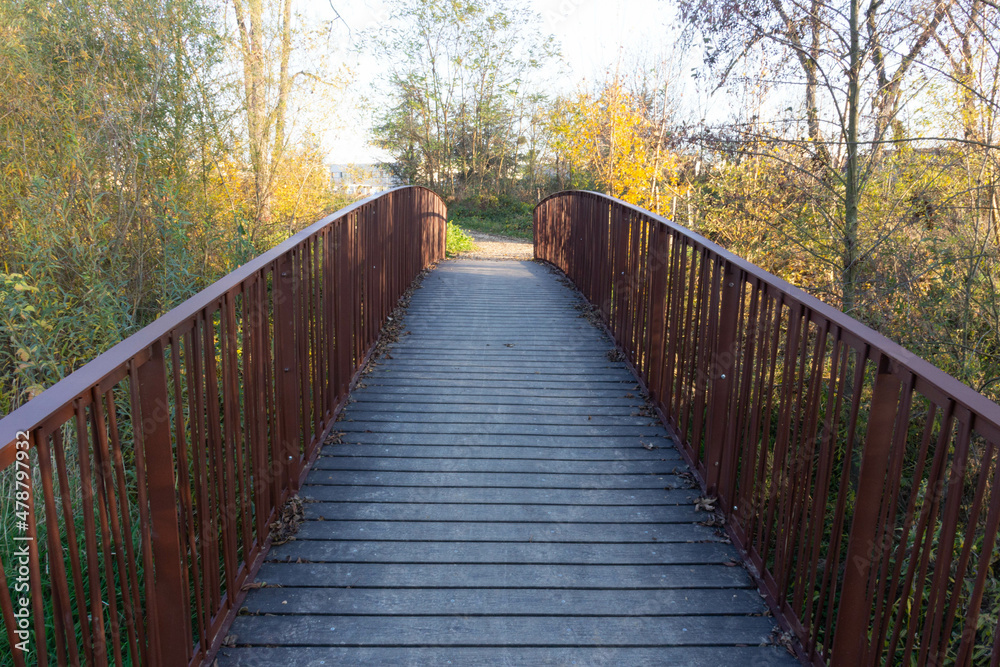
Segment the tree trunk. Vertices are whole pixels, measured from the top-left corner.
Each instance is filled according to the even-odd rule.
[[[847,144],[846,184],[845,193],[845,215],[843,231],[842,264],[842,310],[850,315],[856,306],[856,295],[858,224],[858,213],[860,193],[860,174],[858,152],[859,90],[861,67],[861,58],[859,42],[859,0],[850,0],[850,61],[848,87],[846,140]]]

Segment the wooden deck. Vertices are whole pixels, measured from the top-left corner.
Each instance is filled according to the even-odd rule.
[[[248,599],[218,659],[220,665],[797,665],[784,648],[769,645],[774,622],[734,551],[693,507],[698,493],[681,474],[687,467],[656,420],[645,415],[635,378],[622,362],[609,361],[610,341],[573,307],[581,302],[546,267],[530,262],[447,261],[431,273],[413,297],[402,337],[357,390],[340,426],[343,444],[326,446],[302,489],[306,518],[295,540],[273,548]]]

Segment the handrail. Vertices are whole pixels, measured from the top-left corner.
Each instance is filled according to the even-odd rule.
[[[11,648],[27,638],[37,662],[136,663],[198,665],[219,647],[269,543],[269,527],[300,484],[306,468],[330,430],[396,301],[421,270],[444,257],[446,208],[439,196],[422,187],[403,187],[377,194],[328,216],[219,280],[0,420],[0,467],[18,489],[24,521],[14,545],[29,544],[28,555],[0,552],[0,616]],[[26,654],[12,649],[15,664],[26,664]],[[10,595],[21,580],[30,590]]]
[[[557,193],[539,202],[534,214],[535,256],[560,268],[593,304],[643,383],[664,422],[722,510],[729,535],[745,555],[751,572],[781,623],[798,637],[800,659],[815,664],[978,664],[990,656],[991,664],[1000,664],[1000,628],[993,619],[1000,608],[1000,582],[991,576],[1000,517],[1000,406],[852,318],[675,223],[604,194],[577,191]]]

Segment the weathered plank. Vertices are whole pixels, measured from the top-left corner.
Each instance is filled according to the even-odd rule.
[[[501,403],[495,400],[491,401],[483,400],[477,402],[468,399],[430,400],[436,397],[426,397],[423,401],[418,397],[402,397],[396,400],[385,400],[379,401],[367,399],[355,400],[349,404],[347,418],[356,419],[357,412],[376,412],[385,411],[399,413],[427,413],[487,415],[573,415],[585,417],[599,415],[622,416],[640,416],[640,406],[637,400],[624,399],[620,402],[605,404],[596,401],[592,404],[560,405],[541,404],[527,401],[520,403]]]
[[[550,390],[571,390],[575,392],[593,391],[602,393],[596,395],[608,395],[618,391],[639,390],[639,386],[628,380],[595,378],[587,378],[583,376],[564,376],[547,380],[543,379],[521,378],[499,379],[483,375],[466,377],[426,376],[396,378],[389,374],[369,376],[362,381],[367,386],[389,386],[419,388],[429,392],[445,387],[456,389],[469,388],[499,388],[514,389],[524,393],[536,392],[546,393]]]
[[[410,472],[355,470],[317,470],[310,477],[310,484],[358,485],[363,486],[387,485],[396,486],[435,487],[439,486],[458,487],[575,489],[678,489],[689,488],[688,482],[674,474],[634,473],[624,470],[616,471],[611,474],[582,474],[478,472]]]
[[[602,475],[637,474],[671,474],[678,465],[657,459],[633,460],[584,460],[501,458],[406,458],[400,457],[388,458],[376,456],[364,457],[344,457],[322,456],[315,463],[314,470],[419,472],[432,473],[444,470],[455,472],[482,473],[529,473],[542,474],[546,473]]]
[[[298,539],[351,540],[388,540],[409,542],[422,540],[513,542],[634,543],[650,543],[711,541],[719,539],[714,529],[690,523],[599,524],[577,523],[533,523],[525,524],[506,522],[483,523],[479,522],[402,522],[380,521],[309,521],[302,524],[298,534]]]
[[[444,409],[453,406],[460,412],[477,409],[516,412],[521,409],[554,410],[556,414],[566,414],[572,411],[585,414],[595,414],[587,411],[600,409],[635,411],[642,407],[643,401],[638,396],[592,397],[554,397],[550,395],[531,396],[522,394],[491,392],[484,390],[455,393],[436,392],[417,396],[407,392],[376,391],[372,389],[358,389],[351,395],[354,401],[352,405],[377,407],[386,404],[402,407],[425,406]]]
[[[663,427],[650,422],[645,425],[612,425],[608,426],[592,425],[585,421],[574,425],[560,425],[519,423],[488,423],[478,424],[473,428],[466,424],[440,423],[350,422],[345,421],[337,422],[335,429],[346,433],[359,432],[420,434],[421,433],[510,436],[598,437],[603,439],[627,437],[658,436],[666,439],[667,434]]]
[[[770,646],[750,647],[731,646],[639,647],[512,647],[491,645],[487,647],[277,647],[223,648],[219,654],[219,664],[223,667],[272,667],[276,665],[291,665],[307,667],[332,667],[342,665],[381,667],[388,665],[407,665],[411,667],[437,667],[443,665],[460,665],[464,667],[564,667],[574,665],[593,667],[660,667],[667,665],[682,667],[717,667],[731,665],[737,666],[774,667],[800,664],[782,648]]]
[[[507,446],[412,444],[343,443],[325,446],[322,451],[322,457],[430,458],[475,460],[475,459],[560,461],[565,460],[592,461],[619,461],[624,460],[669,462],[672,471],[674,466],[685,467],[678,463],[683,459],[675,449],[662,446],[651,451],[634,445],[628,448],[587,446],[579,445],[574,447],[558,446]],[[581,442],[592,444],[586,440]]]
[[[505,402],[515,398],[533,397],[541,400],[558,401],[569,399],[592,399],[600,403],[618,398],[635,399],[639,394],[638,385],[625,385],[610,392],[605,389],[590,389],[572,385],[566,385],[556,388],[551,387],[535,390],[529,390],[521,386],[501,387],[493,385],[471,386],[451,386],[447,384],[440,384],[423,392],[414,389],[417,385],[403,385],[375,384],[370,388],[367,383],[374,377],[372,375],[362,379],[353,396],[366,397],[373,394],[386,397],[399,394],[424,400],[452,396],[465,398],[478,397],[494,397]]]
[[[321,540],[313,530],[303,537],[273,548],[268,556],[270,560],[319,562],[414,563],[574,564],[623,565],[642,564],[703,564],[732,562],[732,550],[722,543],[660,542],[654,544],[590,543],[564,543],[536,540],[529,542],[500,541],[458,542],[411,541],[404,550],[397,545],[366,536],[356,540]],[[431,530],[421,538],[437,539],[438,535]],[[420,527],[419,523],[401,525]]]
[[[449,357],[439,357],[430,359],[418,358],[393,357],[380,359],[373,367],[391,372],[406,370],[434,370],[440,372],[467,372],[471,371],[484,373],[501,371],[526,373],[567,374],[582,374],[596,372],[630,372],[627,366],[620,362],[595,362],[590,355],[574,361],[555,361],[548,355],[536,355],[527,359],[524,355],[502,359],[502,368],[498,368],[498,358],[478,358],[459,361]]]
[[[375,428],[381,428],[384,422],[415,424],[474,424],[481,427],[496,424],[507,424],[514,419],[520,424],[563,426],[574,426],[585,420],[587,426],[596,427],[621,426],[651,426],[651,418],[637,415],[593,415],[573,414],[569,415],[518,413],[510,411],[502,413],[483,412],[479,414],[470,413],[422,412],[411,411],[399,412],[385,409],[381,410],[364,410],[355,408],[344,412],[344,418],[341,422],[359,422],[379,425]]]
[[[668,616],[738,614],[750,615],[765,612],[766,606],[753,589],[703,589],[694,594],[684,589],[659,590],[653,596],[648,591],[632,590],[498,589],[423,589],[263,588],[255,591],[248,597],[246,606],[251,614],[287,614],[291,608],[298,613],[333,615],[490,615],[523,616],[547,615],[560,616],[632,616],[655,615]]]
[[[373,502],[448,503],[489,503],[519,505],[528,504],[641,506],[646,505],[691,505],[700,494],[692,490],[661,490],[639,489],[634,490],[576,489],[519,489],[515,498],[509,489],[496,489],[472,487],[420,487],[313,485],[308,480],[301,494],[311,500],[331,502],[342,501]]]
[[[285,563],[267,562],[261,568],[258,580],[268,584],[287,587],[346,586],[356,587],[445,588],[585,588],[656,589],[746,588],[752,586],[749,577],[742,568],[711,564],[705,565],[592,565],[514,564],[499,566],[492,564],[443,564]]]
[[[626,370],[604,369],[592,369],[579,371],[575,373],[565,373],[549,369],[512,369],[504,365],[496,368],[472,368],[453,370],[437,367],[401,368],[389,366],[379,367],[380,378],[387,380],[404,378],[410,379],[453,382],[467,380],[479,382],[486,381],[540,382],[563,383],[634,383],[634,377]]]
[[[666,436],[653,434],[651,428],[642,430],[641,435],[613,435],[581,434],[574,435],[556,434],[516,434],[471,432],[465,433],[414,432],[410,431],[388,432],[377,432],[372,429],[360,430],[360,424],[356,430],[344,431],[340,439],[343,443],[358,444],[444,445],[458,445],[520,447],[551,447],[571,451],[578,447],[591,448],[608,447],[613,448],[632,447],[638,450],[645,449],[644,444],[663,450],[674,447],[672,441]]]
[[[706,515],[696,512],[692,505],[661,505],[639,506],[490,504],[457,503],[361,502],[311,502],[304,505],[306,519],[339,521],[358,520],[387,521],[463,521],[474,522],[507,521],[522,523],[545,522],[574,523],[693,523],[703,520]]]
[[[619,646],[637,643],[636,638],[656,638],[656,644],[674,646],[762,644],[767,641],[775,625],[771,618],[744,616],[697,616],[563,617],[479,616],[384,616],[379,619],[377,631],[373,632],[371,619],[357,616],[243,616],[233,628],[237,645],[244,641],[259,645],[276,644],[377,646],[450,646],[488,645],[519,646]]]

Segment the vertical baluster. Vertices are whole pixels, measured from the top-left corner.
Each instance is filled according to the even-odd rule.
[[[117,420],[117,410],[112,391],[106,393],[108,430],[110,451],[109,460],[114,472],[114,485],[122,506],[121,519],[122,539],[125,551],[125,562],[128,578],[128,596],[131,604],[126,607],[130,614],[128,626],[130,630],[131,654],[133,664],[139,662],[144,663],[148,661],[149,649],[145,625],[143,621],[137,560],[133,540],[133,527],[130,508],[127,501],[130,497],[127,485],[120,433]]]
[[[58,510],[55,499],[51,452],[49,446],[49,434],[41,431],[36,431],[33,436],[42,485],[46,522],[47,549],[49,556],[53,609],[53,626],[56,644],[58,664],[79,663],[80,658],[76,639],[69,588],[58,521]],[[16,624],[12,618],[9,625],[5,617],[5,626],[12,632]],[[8,590],[5,583],[0,582],[0,594],[6,594]],[[13,655],[23,665],[23,654],[18,651]],[[9,645],[14,646],[16,642],[12,638]]]
[[[137,465],[143,470],[148,492],[151,521],[143,523],[150,532],[150,548],[155,575],[147,579],[147,601],[150,587],[155,589],[155,611],[149,614],[157,665],[187,665],[191,651],[191,633],[189,609],[184,595],[173,459],[163,344],[157,340],[151,347],[150,359],[134,370],[140,408],[143,460],[137,455]]]
[[[108,614],[111,632],[111,647],[115,665],[123,665],[122,647],[117,600],[117,592],[120,586],[114,575],[114,569],[111,539],[111,524],[117,525],[117,517],[113,493],[109,494],[108,476],[109,468],[106,464],[107,440],[101,403],[101,396],[97,387],[92,387],[90,394],[91,413],[90,418],[92,427],[94,462],[93,478],[96,478],[98,519],[99,517],[101,549],[104,563],[104,573],[108,594]],[[121,549],[116,550],[121,557]],[[120,572],[123,570],[119,561]],[[88,474],[87,479],[92,479]]]

